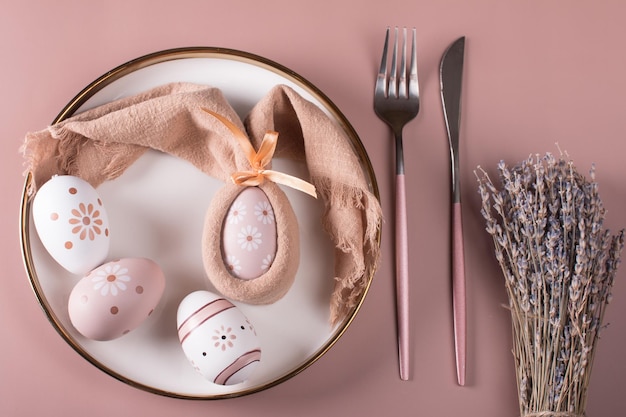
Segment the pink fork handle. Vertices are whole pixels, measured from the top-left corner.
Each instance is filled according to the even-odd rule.
[[[395,228],[396,246],[395,250],[396,254],[396,302],[398,334],[399,362],[400,378],[408,381],[410,372],[409,368],[409,290],[408,267],[408,253],[407,218],[405,184],[405,178],[404,174],[396,174],[396,207]]]
[[[466,299],[465,278],[464,255],[464,249],[462,227],[462,219],[461,202],[453,203],[452,224],[452,289],[453,305],[455,348],[457,375],[459,385],[465,385],[466,360]]]

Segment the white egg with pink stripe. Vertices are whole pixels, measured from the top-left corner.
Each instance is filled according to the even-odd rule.
[[[178,308],[177,317],[178,336],[184,352],[193,367],[207,379],[214,383],[221,385],[232,385],[244,382],[248,379],[260,362],[261,354],[259,339],[251,323],[237,307],[225,298],[210,292],[202,290],[191,293],[182,300]]]

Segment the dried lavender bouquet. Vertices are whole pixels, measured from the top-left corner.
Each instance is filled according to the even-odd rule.
[[[547,154],[543,157],[533,156],[511,168],[501,161],[498,170],[502,188],[498,189],[484,170],[479,167],[476,172],[482,203],[481,212],[486,221],[486,230],[493,237],[495,256],[503,271],[512,321],[514,358],[516,370],[520,411],[522,417],[584,416],[591,369],[606,306],[611,298],[611,291],[624,240],[624,230],[613,236],[603,226],[605,211],[599,195],[593,166],[590,172],[590,181],[577,172],[571,160]]]

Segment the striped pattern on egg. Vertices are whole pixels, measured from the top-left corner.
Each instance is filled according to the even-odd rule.
[[[86,181],[78,177],[67,175],[52,176],[53,177],[39,188],[34,198],[32,208],[33,221],[39,237],[44,247],[56,262],[72,273],[83,275],[100,265],[108,255],[110,243],[108,216],[103,203],[96,190]]]
[[[195,369],[207,379],[215,384],[224,385],[233,385],[247,381],[258,365],[261,358],[261,350],[258,338],[253,326],[241,311],[229,301],[222,297],[208,291],[195,291],[184,298],[180,303],[177,314],[178,336],[185,355]]]

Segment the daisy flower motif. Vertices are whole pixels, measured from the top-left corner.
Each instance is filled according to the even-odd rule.
[[[99,293],[103,296],[107,296],[109,293],[115,297],[120,291],[124,291],[128,288],[126,284],[131,280],[131,276],[125,275],[129,272],[127,268],[123,268],[118,264],[114,264],[112,265],[108,265],[96,271],[95,276],[91,279],[94,284],[94,289],[101,292]]]
[[[237,241],[241,246],[241,248],[250,251],[258,249],[260,244],[262,243],[262,235],[257,228],[249,225],[241,229],[237,236]]]
[[[255,336],[256,336],[256,331],[254,327],[247,318],[246,320],[246,324],[247,324],[249,329],[252,331]]]
[[[228,255],[226,262],[226,266],[227,268],[232,274],[237,275],[242,268],[239,260],[236,256],[232,255]]]
[[[261,269],[264,271],[268,270],[271,265],[273,261],[273,256],[270,254],[269,254],[263,258],[261,265]]]
[[[274,215],[272,207],[267,201],[259,201],[254,208],[254,213],[258,220],[264,224],[272,224],[274,221]]]
[[[240,201],[235,201],[229,210],[227,218],[230,224],[237,224],[242,221],[247,212],[246,211],[246,206]]]
[[[71,210],[72,217],[68,220],[72,227],[72,233],[79,235],[80,240],[85,240],[88,236],[89,240],[94,240],[96,236],[102,232],[103,221],[100,217],[101,214],[99,210],[95,209],[94,205],[90,203],[91,204],[80,203],[78,207]]]
[[[232,334],[232,327],[225,328],[223,325],[219,327],[221,328],[215,330],[215,335],[211,337],[214,341],[214,347],[221,349],[223,351],[225,351],[227,347],[231,349],[234,345],[232,341],[236,339],[236,335]]]

